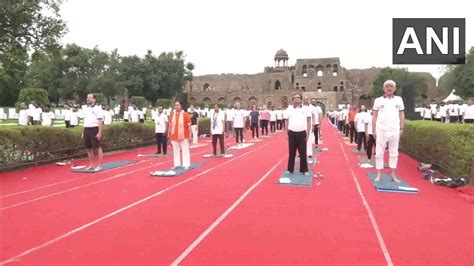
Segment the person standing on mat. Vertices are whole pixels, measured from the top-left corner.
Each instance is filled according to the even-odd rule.
[[[270,118],[270,132],[273,134],[275,134],[276,130],[276,111],[275,111],[273,106],[272,105],[270,112],[269,110]]]
[[[369,122],[366,125],[366,131],[368,135],[368,139],[366,152],[367,154],[368,162],[371,163],[372,158],[373,148],[375,145],[375,139],[373,135],[372,124],[372,118],[371,111],[369,108],[369,111],[367,113],[367,118]]]
[[[364,105],[362,105],[359,112],[356,114],[354,120],[357,133],[357,138],[356,136],[357,144],[357,149],[360,153],[362,145],[362,141],[363,142],[363,146],[365,151],[367,151],[367,147],[366,142],[367,142],[366,129],[368,124],[371,123],[371,119],[370,121],[369,118],[368,114]]]
[[[94,151],[97,151],[98,164],[93,170],[97,172],[101,170],[103,157],[103,153],[100,144],[102,137],[103,120],[102,109],[99,105],[96,105],[96,99],[94,94],[90,93],[87,96],[87,106],[83,108],[84,116],[84,126],[82,136],[81,136],[85,145],[89,162],[89,166],[84,170],[88,170],[93,168],[94,155]]]
[[[168,139],[170,140],[173,148],[174,162],[174,167],[176,168],[182,166],[186,169],[189,169],[191,164],[190,159],[189,143],[190,143],[192,134],[191,129],[191,118],[189,113],[183,111],[181,102],[177,101],[175,103],[175,108],[174,112],[170,114],[169,121]],[[181,152],[182,154],[182,164],[181,161]]]
[[[243,129],[245,124],[246,112],[246,111],[241,109],[241,107],[240,103],[236,103],[236,108],[233,113],[233,127],[235,131],[236,144],[239,146],[242,146],[243,140]]]
[[[191,117],[191,122],[192,140],[192,145],[196,145],[198,142],[198,126],[199,114],[195,109],[194,105],[191,105],[190,107],[190,111],[189,113]]]
[[[389,158],[389,166],[391,169],[391,174],[392,180],[399,183],[400,181],[396,175],[396,170],[398,158],[399,138],[403,134],[405,114],[404,113],[404,104],[402,98],[394,95],[396,88],[396,83],[392,80],[386,80],[383,85],[384,95],[375,99],[373,107],[373,113],[372,124],[374,136],[376,140],[376,153],[375,157],[377,173],[375,181],[381,181],[381,172],[384,167],[384,151],[388,142]]]
[[[226,120],[224,111],[220,111],[219,105],[215,104],[214,107],[213,111],[211,113],[211,120],[210,131],[212,135],[213,156],[217,156],[217,141],[219,141],[220,146],[221,156],[225,156],[224,138],[225,120]]]
[[[314,107],[312,110],[312,114],[313,126],[313,131],[314,135],[316,148],[318,146],[319,142],[320,125],[321,125],[323,117],[323,112],[320,106],[318,105],[317,104],[316,99],[312,99],[311,102]]]
[[[229,137],[229,134],[234,135],[233,130],[233,113],[234,109],[233,108],[232,109],[230,104],[228,104],[226,110],[225,109],[226,121],[226,127],[225,129],[226,133],[226,137]]]
[[[252,110],[249,115],[251,124],[252,138],[254,139],[259,138],[259,130],[258,126],[259,122],[259,117],[260,115],[257,109],[256,105],[253,105]]]
[[[281,131],[283,127],[282,125],[283,121],[283,114],[280,108],[277,108],[276,113],[276,118],[277,124],[276,122],[277,127],[277,131]]]
[[[292,100],[293,104],[288,107],[288,125],[286,125],[287,130],[289,152],[289,156],[288,161],[287,170],[290,174],[294,172],[294,168],[296,153],[298,151],[300,158],[300,172],[306,175],[308,171],[308,165],[306,153],[306,147],[308,139],[310,135],[311,129],[311,114],[307,112],[307,109],[302,106],[302,93],[295,93]]]
[[[270,114],[268,110],[266,105],[264,105],[263,104],[262,109],[260,112],[260,119],[261,133],[262,137],[263,135],[267,135],[268,137],[268,125],[270,117]]]
[[[167,115],[163,112],[163,107],[159,106],[154,120],[155,124],[155,134],[157,145],[157,150],[156,154],[161,154],[163,150],[163,154],[166,155],[167,153],[167,143],[168,145],[167,137],[168,127],[169,127]]]

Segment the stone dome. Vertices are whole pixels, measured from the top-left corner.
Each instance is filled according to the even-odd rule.
[[[286,51],[282,49],[281,49],[277,51],[275,55],[275,60],[287,60],[289,59],[288,55]]]

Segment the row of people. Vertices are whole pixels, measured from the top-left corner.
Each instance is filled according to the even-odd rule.
[[[448,101],[446,105],[444,102],[438,104],[424,105],[420,111],[420,115],[423,120],[428,120],[437,121],[445,123],[474,123],[474,107],[473,100],[469,100],[466,104],[456,102]]]

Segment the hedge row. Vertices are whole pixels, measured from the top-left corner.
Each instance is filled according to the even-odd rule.
[[[474,125],[456,124],[447,124],[429,121],[406,121],[404,129],[404,133],[400,141],[400,149],[411,156],[423,162],[429,162],[440,168],[445,174],[449,176],[470,178],[471,174],[471,169],[474,163]]]
[[[28,127],[4,127],[0,128],[0,165],[0,171],[5,171],[17,168],[45,163],[75,157],[83,157],[85,154],[81,138],[82,126],[72,129],[36,126],[30,126]],[[154,142],[154,123],[148,123],[144,124],[136,123],[118,123],[104,127],[102,146],[105,151],[137,147],[149,144]]]

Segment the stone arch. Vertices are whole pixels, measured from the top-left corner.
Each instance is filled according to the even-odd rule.
[[[221,104],[226,104],[226,100],[225,97],[221,97],[218,99],[218,103]]]
[[[337,64],[333,64],[332,69],[333,67],[333,76],[337,76],[338,74],[338,65]]]
[[[316,69],[316,76],[321,77],[323,76],[324,68],[324,66],[320,64],[321,65],[316,66],[315,71]]]
[[[189,100],[190,103],[195,103],[196,101],[197,100],[193,97],[190,97]]]
[[[319,100],[317,100],[316,104],[318,107],[319,105],[322,110],[324,115],[326,112],[326,105],[323,101]]]
[[[235,103],[241,102],[241,98],[237,96],[236,98],[235,96],[233,100],[234,102]]]
[[[204,97],[203,99],[203,103],[208,104],[212,103],[211,102],[211,99],[208,97]]]
[[[365,108],[368,108],[372,106],[372,102],[370,97],[367,95],[363,94],[358,97],[358,105],[359,107],[363,105],[367,107]]]
[[[255,96],[251,96],[248,100],[249,101],[249,105],[250,109],[253,105],[257,105],[258,100],[257,99]]]
[[[281,90],[281,82],[278,80],[275,81],[274,89],[277,90]]]
[[[209,87],[210,87],[209,83],[204,83],[203,86],[203,91],[209,91]]]
[[[303,65],[302,70],[302,75],[303,77],[307,77],[308,72],[307,67],[306,65]]]

